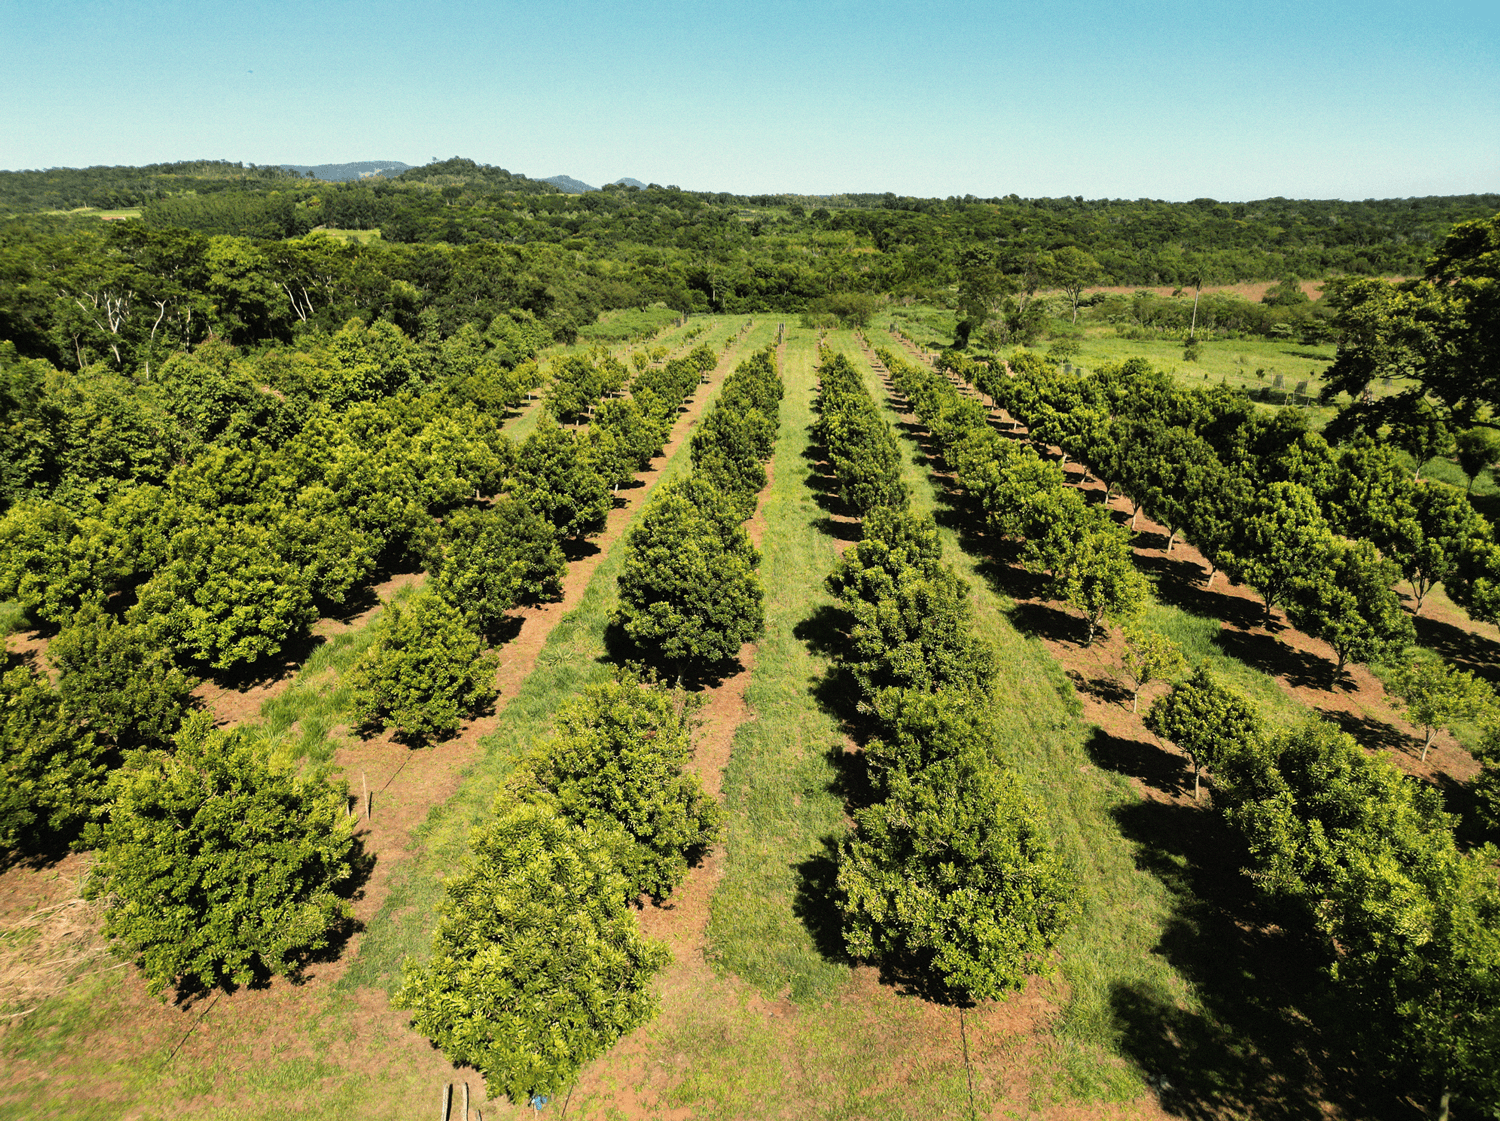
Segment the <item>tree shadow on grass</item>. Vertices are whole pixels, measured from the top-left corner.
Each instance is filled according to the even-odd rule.
[[[716,687],[745,671],[744,666],[734,657],[711,663],[701,663],[690,660],[675,660],[664,657],[658,649],[641,645],[629,637],[620,618],[612,618],[605,628],[603,637],[605,650],[597,660],[600,664],[629,667],[654,674],[657,679],[669,685],[679,685],[690,692],[699,692]]]
[[[1485,679],[1493,685],[1500,685],[1500,644],[1485,635],[1466,630],[1451,623],[1417,615],[1412,621],[1416,629],[1419,643],[1435,651],[1446,661]]]
[[[1416,758],[1420,755],[1420,745],[1411,735],[1387,722],[1368,715],[1361,716],[1338,709],[1320,708],[1316,710],[1321,717],[1337,725],[1367,749],[1381,748],[1387,751],[1401,753]]]
[[[1377,1073],[1358,1061],[1351,1024],[1334,1000],[1324,974],[1322,949],[1278,924],[1276,915],[1263,907],[1240,868],[1243,856],[1238,838],[1217,813],[1200,805],[1146,801],[1120,805],[1114,813],[1124,835],[1135,844],[1136,866],[1163,884],[1172,909],[1156,949],[1192,986],[1202,1010],[1186,1009],[1178,997],[1141,983],[1115,982],[1110,996],[1123,1053],[1158,1090],[1163,1106],[1176,1116],[1200,1119],[1236,1117],[1323,1121],[1330,1106],[1349,1117],[1411,1119],[1416,1114]]]
[[[818,851],[793,865],[797,880],[792,906],[793,913],[808,931],[819,954],[826,960],[836,963],[848,963],[850,959],[845,946],[837,883],[839,836],[828,835],[820,838]]]
[[[247,665],[236,666],[226,670],[216,670],[202,663],[193,668],[195,673],[226,692],[246,692],[253,688],[266,686],[297,670],[317,648],[327,641],[326,636],[309,634],[285,643],[276,654],[267,656]]]
[[[1184,795],[1192,790],[1191,762],[1183,756],[1170,751],[1151,739],[1127,739],[1096,728],[1084,746],[1089,757],[1096,766],[1137,779],[1147,786],[1169,796]]]
[[[1331,692],[1338,683],[1337,665],[1334,661],[1282,643],[1269,633],[1222,629],[1212,639],[1212,644],[1229,656],[1273,677],[1283,677],[1292,687],[1309,687]]]

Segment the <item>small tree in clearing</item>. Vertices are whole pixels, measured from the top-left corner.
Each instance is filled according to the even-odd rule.
[[[1212,768],[1228,753],[1240,749],[1262,735],[1260,718],[1242,697],[1218,682],[1201,666],[1189,681],[1178,683],[1172,691],[1155,702],[1146,717],[1146,725],[1153,733],[1171,741],[1190,756],[1194,770],[1194,800],[1199,798],[1201,770],[1205,765]]]
[[[1139,695],[1144,687],[1154,681],[1175,677],[1186,669],[1186,662],[1179,647],[1164,635],[1131,622],[1124,627],[1124,650],[1122,656],[1122,667],[1132,683],[1132,712],[1137,712]]]
[[[1387,687],[1389,692],[1405,702],[1407,718],[1426,730],[1421,759],[1425,762],[1436,730],[1479,717],[1495,702],[1494,693],[1486,684],[1466,671],[1457,670],[1439,661],[1424,661],[1412,663],[1400,670]]]

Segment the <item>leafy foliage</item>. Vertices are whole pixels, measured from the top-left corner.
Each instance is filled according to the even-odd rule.
[[[518,603],[537,603],[559,599],[566,561],[550,525],[518,500],[504,500],[487,510],[460,510],[444,523],[445,548],[433,563],[432,586],[435,593],[463,612],[466,624],[479,633],[491,633],[507,612]]]
[[[661,900],[686,877],[689,857],[713,843],[723,832],[718,804],[704,792],[699,779],[683,770],[691,754],[689,714],[679,711],[680,698],[659,686],[645,686],[625,674],[613,682],[592,686],[562,707],[554,722],[554,737],[540,746],[518,772],[511,786],[524,798],[543,800],[559,814],[601,840],[614,838],[615,855],[631,896],[646,892]]]
[[[473,1066],[484,1075],[490,1093],[522,1104],[533,1095],[553,1095],[567,1087],[583,1064],[599,1056],[622,1035],[652,1018],[658,1004],[648,982],[670,960],[664,947],[643,941],[626,902],[626,881],[612,864],[610,853],[586,833],[539,805],[511,807],[476,832],[460,872],[447,884],[429,963],[408,962],[394,1004],[413,1012],[413,1023],[454,1062]]]
[[[625,540],[625,558],[618,581],[620,598],[619,621],[628,638],[672,664],[714,665],[735,657],[743,644],[759,635],[764,625],[763,593],[755,568],[759,558],[734,513],[728,499],[708,488],[699,489],[700,503],[693,502],[681,486],[669,483],[655,493]]]
[[[432,592],[419,592],[406,602],[390,604],[380,635],[351,672],[356,718],[362,722],[392,728],[398,737],[418,743],[449,738],[457,732],[464,717],[473,715],[494,699],[495,655],[483,652],[483,642],[467,628],[459,611]]]
[[[168,986],[244,985],[264,974],[294,974],[310,954],[326,949],[353,912],[339,892],[350,876],[353,843],[342,788],[315,774],[302,779],[271,766],[256,747],[235,733],[214,731],[210,714],[198,714],[185,723],[174,752],[137,753],[112,779],[113,804],[108,822],[91,830],[87,841],[98,850],[87,892],[108,902],[104,931],[140,964],[154,993]]]
[[[72,840],[106,802],[107,747],[90,732],[79,729],[65,712],[62,700],[43,677],[28,666],[14,666],[0,678],[0,849],[33,848],[51,838]]]
[[[969,999],[993,999],[1022,986],[1028,973],[1045,969],[1045,955],[1077,912],[1071,874],[1053,853],[1016,779],[983,755],[965,751],[935,763],[913,776],[900,769],[891,775],[887,799],[857,813],[858,831],[841,846],[838,876],[846,944],[854,956],[910,961],[933,971],[950,994]]]

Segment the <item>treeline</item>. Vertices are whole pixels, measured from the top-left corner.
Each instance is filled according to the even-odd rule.
[[[1414,275],[1454,224],[1495,214],[1500,195],[1353,203],[1272,199],[1240,204],[1104,200],[950,199],[917,206],[879,195],[852,206],[661,187],[608,189],[579,195],[467,160],[451,160],[374,181],[339,184],[313,182],[262,169],[224,169],[247,177],[185,180],[172,192],[170,175],[150,177],[142,224],[155,232],[189,231],[206,238],[297,239],[318,229],[378,230],[387,244],[558,251],[594,279],[596,310],[665,301],[682,311],[817,311],[832,297],[889,293],[949,304],[976,248],[990,250],[1002,271],[1024,288],[1037,273],[1037,262],[1078,254],[1086,268],[1063,270],[1083,285],[1175,285],[1347,275]],[[25,217],[6,222],[6,239],[43,228],[64,241],[89,236],[89,225]],[[62,173],[0,173],[0,207],[12,182],[15,210],[30,215],[41,209],[19,177]],[[1209,306],[1211,317],[1253,330],[1255,316],[1241,308]],[[1132,306],[1142,331],[1170,309]],[[1046,285],[1069,292],[1076,311],[1077,284],[1061,275]],[[403,277],[421,291],[429,285]]]
[[[331,333],[350,318],[388,319],[409,336],[432,346],[471,323],[481,332],[511,331],[516,362],[542,341],[570,341],[603,310],[664,302],[679,309],[692,303],[681,277],[627,261],[579,260],[574,253],[548,246],[404,246],[344,243],[316,235],[302,240],[266,241],[172,230],[156,231],[135,222],[52,227],[20,220],[0,224],[0,337],[20,353],[75,372],[99,364],[109,371],[149,378],[171,354],[214,336],[244,348],[299,341],[307,334]]]
[[[828,450],[836,489],[863,522],[861,538],[827,580],[848,618],[837,664],[851,685],[853,707],[868,738],[862,753],[869,794],[854,811],[855,830],[839,844],[836,900],[842,915],[845,946],[853,958],[874,959],[946,999],[990,999],[1023,985],[1026,975],[1045,968],[1047,953],[1078,912],[1073,872],[1054,852],[1039,814],[1008,764],[993,702],[994,654],[977,634],[967,585],[943,559],[934,523],[909,509],[893,435],[845,355],[822,352],[818,433]]]
[[[1403,774],[1385,757],[1367,754],[1350,736],[1317,718],[1280,733],[1266,728],[1245,700],[1201,670],[1153,705],[1147,724],[1205,764],[1215,777],[1214,807],[1235,832],[1251,880],[1283,928],[1316,948],[1360,1038],[1365,1058],[1399,1085],[1435,1101],[1443,1118],[1454,1101],[1475,1115],[1490,1115],[1500,1104],[1500,1071],[1493,1060],[1500,1045],[1500,891],[1493,848],[1462,852],[1437,791]]]
[[[611,683],[590,687],[559,710],[552,737],[532,750],[515,768],[489,822],[474,831],[460,874],[447,884],[429,962],[408,962],[394,1004],[414,1012],[414,1024],[453,1060],[481,1071],[491,1092],[521,1104],[557,1094],[573,1081],[579,1069],[656,1012],[650,980],[670,959],[664,947],[644,941],[630,907],[644,894],[661,901],[683,882],[689,865],[722,834],[721,810],[684,768],[691,754],[691,711],[681,694],[622,670]],[[642,654],[676,672],[713,671],[761,632],[763,616],[755,553],[742,527],[767,479],[762,465],[774,448],[782,386],[769,348],[739,364],[694,436],[692,474],[658,489],[627,538],[617,623]],[[654,401],[676,409],[712,361],[680,364],[671,385],[643,370],[634,389],[647,416],[658,415]]]

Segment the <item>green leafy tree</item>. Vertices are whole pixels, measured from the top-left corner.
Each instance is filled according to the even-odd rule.
[[[1218,682],[1205,667],[1199,667],[1188,681],[1179,683],[1151,707],[1146,716],[1146,725],[1153,733],[1173,742],[1191,758],[1194,769],[1194,799],[1200,796],[1200,773],[1205,767],[1213,771],[1227,760],[1253,748],[1264,734],[1262,722],[1244,698]]]
[[[1392,442],[1410,454],[1415,462],[1414,478],[1420,482],[1423,466],[1435,457],[1451,455],[1455,448],[1455,440],[1442,418],[1432,404],[1424,399],[1414,403],[1412,407],[1401,410],[1392,421],[1390,436]]]
[[[16,504],[0,521],[0,598],[18,600],[34,617],[59,625],[83,603],[111,591],[117,584],[116,575],[118,564],[115,542],[106,525],[94,517],[79,518],[62,505],[48,501]]]
[[[728,499],[707,487],[692,495],[680,485],[668,484],[655,493],[626,539],[624,561],[618,581],[620,603],[618,620],[629,639],[682,671],[688,663],[709,667],[734,659],[742,645],[760,635],[764,625],[763,590],[755,570],[759,560]]]
[[[135,754],[112,779],[113,802],[108,823],[92,828],[87,842],[98,851],[86,892],[108,903],[103,933],[136,959],[155,994],[170,986],[244,985],[265,974],[294,975],[310,954],[326,949],[353,913],[341,891],[350,876],[353,842],[346,814],[346,791],[316,773],[302,779],[269,764],[259,748],[234,732],[214,731],[210,713],[190,717],[178,736],[176,751]]]
[[[1172,679],[1186,669],[1186,662],[1179,647],[1165,636],[1138,623],[1127,623],[1123,629],[1124,644],[1121,658],[1122,668],[1131,683],[1132,713],[1137,712],[1140,692],[1153,681]]]
[[[1070,870],[1054,853],[1034,808],[1027,801],[1016,778],[984,754],[966,750],[911,775],[900,769],[891,775],[888,799],[856,813],[857,831],[840,846],[837,880],[846,946],[851,955],[929,973],[947,994],[963,999],[995,999],[1022,986],[1028,974],[1047,970],[1046,955],[1077,914],[1076,887]]]
[[[167,562],[141,589],[127,617],[186,656],[220,669],[249,664],[278,653],[285,644],[304,635],[316,617],[310,592],[293,566],[277,557],[275,540],[267,529],[241,520],[221,519],[190,523],[177,532],[167,546]]]
[[[475,715],[495,698],[496,655],[484,652],[482,640],[468,629],[460,612],[435,593],[423,591],[404,603],[391,603],[379,635],[351,672],[355,716],[361,723],[392,728],[399,738],[419,743],[450,738],[457,732],[464,718]]]
[[[722,823],[718,804],[704,792],[700,779],[684,770],[692,752],[690,714],[679,709],[681,698],[658,686],[643,686],[636,678],[624,674],[613,682],[591,686],[563,706],[554,721],[554,735],[530,756],[511,785],[522,798],[542,798],[565,818],[599,838],[616,837],[616,859],[632,897],[643,892],[665,899],[686,877],[689,860],[721,837]]]
[[[1477,477],[1500,461],[1500,433],[1488,428],[1472,428],[1456,434],[1455,441],[1456,458],[1468,481],[1467,491],[1471,493]]]
[[[24,665],[9,669],[0,680],[0,849],[33,848],[53,837],[70,842],[106,802],[107,748],[90,732],[82,730],[67,716],[60,697],[43,676]]]
[[[1069,297],[1073,323],[1076,324],[1078,308],[1083,289],[1098,282],[1103,269],[1098,261],[1088,252],[1075,246],[1065,246],[1052,253],[1051,267],[1047,279]]]
[[[987,691],[996,673],[993,650],[975,634],[974,611],[967,583],[941,561],[930,520],[903,509],[871,512],[861,544],[850,550],[828,580],[828,586],[851,617],[848,640],[838,655],[868,700],[877,702],[886,690],[937,691],[947,689]]]
[[[47,655],[59,671],[58,692],[70,719],[120,749],[168,745],[184,717],[194,682],[173,663],[169,651],[154,642],[145,628],[120,621],[91,605],[74,615],[48,646]]]
[[[1446,580],[1456,572],[1463,553],[1472,541],[1490,539],[1493,530],[1474,510],[1468,499],[1454,489],[1439,484],[1428,483],[1415,486],[1406,498],[1410,500],[1393,509],[1381,528],[1382,534],[1373,539],[1400,568],[1416,595],[1415,613],[1420,613],[1427,595],[1435,585]]]
[[[1295,582],[1286,607],[1292,624],[1332,646],[1338,658],[1337,675],[1342,676],[1349,662],[1389,661],[1402,654],[1417,636],[1393,588],[1401,573],[1394,564],[1380,556],[1368,540],[1349,543],[1335,540],[1324,567],[1316,568]]]
[[[1500,1101],[1500,1081],[1492,1058],[1500,1032],[1500,893],[1494,874],[1493,850],[1460,854],[1438,791],[1407,778],[1388,758],[1366,752],[1350,737],[1324,721],[1313,720],[1275,736],[1262,750],[1240,754],[1221,785],[1227,816],[1245,837],[1252,881],[1322,942],[1335,992],[1349,1004],[1364,1047],[1410,1084],[1431,1094],[1443,1115],[1456,1095],[1480,1112],[1492,1111]]]
[[[1265,609],[1265,622],[1269,626],[1272,606],[1283,601],[1297,580],[1303,578],[1310,568],[1323,566],[1332,547],[1332,534],[1313,495],[1298,483],[1275,483],[1257,495],[1222,566],[1237,578],[1253,585],[1261,595]]]
[[[1454,724],[1476,719],[1495,703],[1493,689],[1469,672],[1455,669],[1438,660],[1418,660],[1403,666],[1388,683],[1387,688],[1391,694],[1405,702],[1407,719],[1426,729],[1421,758],[1425,763],[1435,732],[1440,728],[1451,728]]]
[[[534,1095],[555,1095],[570,1085],[583,1065],[602,1054],[622,1036],[652,1018],[658,1006],[650,980],[670,959],[665,947],[644,941],[627,903],[627,887],[606,846],[543,806],[522,805],[507,810],[475,832],[459,873],[447,882],[430,960],[424,966],[408,960],[394,1005],[412,1011],[414,1026],[436,1044],[451,1061],[480,1070],[491,1094],[523,1104]]]
[[[560,599],[567,562],[549,523],[517,500],[504,500],[489,509],[461,509],[448,518],[444,526],[445,545],[432,567],[432,590],[463,613],[466,623],[478,633],[489,634],[517,603],[539,603]]]
[[[559,537],[581,539],[602,531],[613,502],[608,483],[589,461],[586,447],[580,438],[549,421],[543,421],[518,449],[512,472],[511,497],[539,513],[554,527]]]
[[[1085,644],[1090,646],[1105,620],[1123,620],[1137,615],[1146,603],[1149,587],[1148,579],[1136,569],[1127,536],[1119,527],[1109,525],[1100,527],[1074,540],[1071,547],[1052,571],[1059,598],[1083,615],[1087,626]]]

